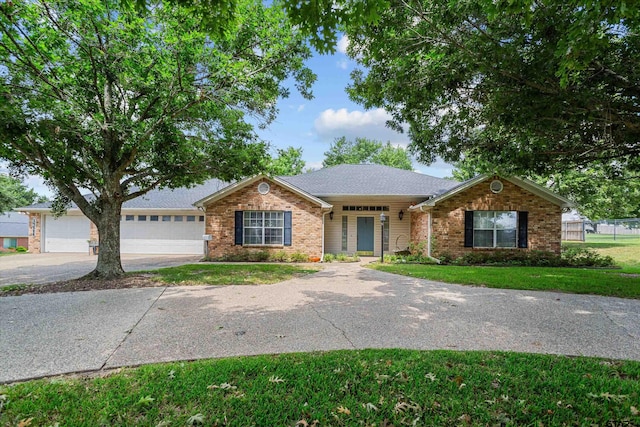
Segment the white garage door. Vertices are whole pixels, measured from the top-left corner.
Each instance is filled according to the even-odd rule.
[[[56,218],[50,215],[46,215],[44,225],[44,252],[88,252],[88,243],[90,231],[90,222],[85,216],[64,216]]]
[[[158,254],[192,254],[199,255],[203,254],[203,243],[202,236],[204,232],[204,223],[198,215],[123,215],[121,223],[121,253]]]

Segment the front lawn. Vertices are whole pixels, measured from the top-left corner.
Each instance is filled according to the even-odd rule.
[[[170,267],[143,272],[135,272],[111,279],[82,278],[39,285],[29,284],[12,285],[0,287],[0,297],[7,296],[17,296],[25,294],[42,293],[69,292],[165,286],[208,285],[247,285],[272,284],[319,271],[319,267],[305,267],[297,265],[275,264],[189,264],[175,267]]]
[[[529,267],[511,266],[503,267],[481,266],[433,265],[409,264],[371,264],[372,268],[387,272],[449,283],[509,289],[555,291],[583,294],[590,294],[628,298],[640,298],[640,239],[629,239],[614,241],[611,237],[606,240],[598,235],[588,235],[587,242],[562,243],[569,246],[590,248],[604,256],[611,256],[620,269],[565,268],[547,267]]]
[[[640,298],[640,269],[608,269],[604,270],[596,269],[573,268],[537,267],[506,267],[403,264],[371,264],[372,269],[419,278],[457,284],[481,286],[492,288],[553,291],[557,291],[581,294],[590,294],[628,298]]]
[[[246,285],[271,284],[319,271],[318,267],[305,267],[283,264],[189,264],[175,267],[170,267],[148,272],[155,275],[157,279],[164,283],[175,285]]]
[[[640,405],[640,362],[610,361],[590,358],[493,352],[415,351],[407,350],[365,350],[302,354],[274,355],[152,365],[122,371],[109,376],[94,378],[56,378],[0,387],[0,425],[46,426],[55,425],[99,426],[104,425],[170,426],[322,426],[525,425],[538,426],[561,425],[640,425],[639,409]]]

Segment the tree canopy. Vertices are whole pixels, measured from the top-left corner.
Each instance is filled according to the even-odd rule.
[[[428,1],[393,1],[374,24],[346,24],[350,56],[363,67],[352,74],[353,82],[349,89],[350,97],[367,108],[382,107],[392,114],[391,126],[398,130],[407,122],[412,142],[411,148],[422,162],[433,162],[437,155],[450,162],[457,162],[462,156],[483,159],[518,172],[549,173],[597,163],[638,170],[640,163],[640,7],[625,0],[525,0],[503,1],[484,0]]]
[[[379,164],[407,170],[412,170],[412,162],[409,154],[403,147],[395,147],[388,141],[385,145],[382,142],[365,138],[357,138],[354,140],[347,140],[346,137],[335,138],[328,151],[324,153],[323,167],[333,166],[341,164]]]
[[[0,215],[15,208],[41,202],[46,201],[46,197],[39,195],[32,189],[23,184],[21,180],[0,173]]]
[[[276,149],[276,156],[270,159],[267,163],[266,169],[268,173],[274,176],[292,176],[302,173],[306,163],[302,158],[302,148],[289,147],[285,149]]]
[[[276,99],[289,95],[285,80],[291,78],[305,97],[310,97],[309,88],[316,76],[303,64],[311,52],[276,1],[270,7],[251,0],[235,0],[235,18],[222,33],[206,33],[200,17],[188,8],[170,4],[156,5],[142,16],[115,0],[16,0],[0,4],[0,157],[8,160],[14,170],[40,175],[59,191],[58,201],[72,201],[97,226],[100,237],[100,250],[95,275],[106,276],[122,274],[119,251],[120,239],[119,221],[122,203],[158,187],[183,187],[214,177],[229,181],[256,172],[264,162],[267,146],[258,139],[249,121],[267,125],[276,115]]]

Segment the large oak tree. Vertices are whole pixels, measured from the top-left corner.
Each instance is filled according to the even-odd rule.
[[[176,4],[153,4],[144,15],[115,0],[16,0],[0,4],[0,157],[22,172],[40,175],[58,190],[58,202],[73,202],[99,228],[100,250],[94,276],[105,277],[123,274],[120,259],[120,217],[122,204],[157,187],[178,188],[214,177],[230,181],[254,172],[264,161],[266,146],[257,139],[251,123],[266,124],[276,116],[276,100],[289,93],[283,81],[292,77],[305,97],[315,76],[302,63],[311,53],[276,1],[268,8],[259,1],[234,0],[234,18],[217,32],[205,32],[200,15]]]
[[[640,9],[636,3],[620,0],[457,0],[394,0],[375,23],[347,23],[350,56],[363,67],[354,73],[349,95],[367,108],[383,107],[393,115],[392,126],[400,131],[405,123],[409,123],[413,149],[421,161],[430,162],[439,156],[452,163],[464,156],[479,159],[517,171],[545,173],[596,164],[632,170],[640,168]]]

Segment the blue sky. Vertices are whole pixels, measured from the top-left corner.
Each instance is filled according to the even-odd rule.
[[[345,55],[347,39],[343,38],[339,41],[337,52],[332,55],[316,55],[306,63],[317,75],[317,80],[313,87],[314,99],[306,100],[292,87],[290,97],[278,102],[279,114],[276,120],[266,129],[258,131],[260,137],[271,144],[273,151],[278,148],[297,147],[303,148],[303,159],[306,163],[306,168],[317,169],[321,167],[325,152],[336,138],[344,136],[352,140],[358,137],[365,137],[406,147],[409,142],[408,135],[398,133],[386,127],[385,123],[390,116],[385,111],[380,109],[367,111],[350,100],[345,90],[350,82],[350,74],[356,64]],[[452,166],[440,161],[428,166],[414,162],[414,169],[418,172],[440,177],[451,176]],[[25,184],[34,189],[40,194],[51,196],[51,192],[38,177],[33,176],[25,178]],[[4,171],[0,164],[0,172]]]
[[[308,168],[320,168],[325,152],[336,138],[344,136],[350,139],[365,137],[406,147],[409,142],[408,135],[398,133],[386,127],[385,122],[391,117],[382,109],[365,111],[361,106],[352,102],[344,91],[350,82],[350,74],[357,64],[345,55],[347,40],[343,38],[339,41],[337,52],[333,55],[315,55],[307,64],[317,75],[317,80],[313,87],[314,98],[306,101],[293,89],[290,97],[277,103],[280,111],[276,121],[259,134],[263,139],[270,142],[274,148],[303,147],[303,156]],[[423,165],[414,161],[414,169],[419,172],[439,177],[451,176],[452,166],[440,161],[430,166]]]

